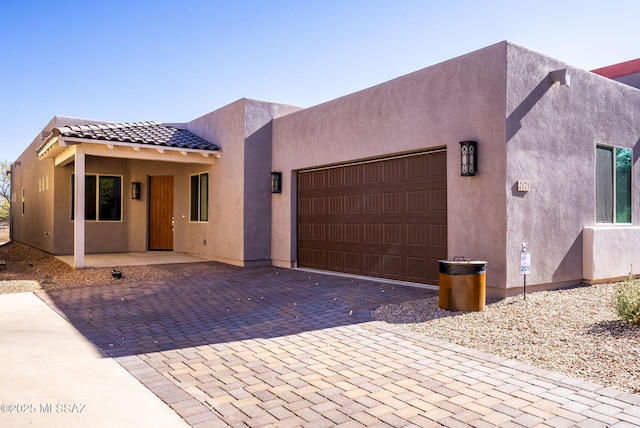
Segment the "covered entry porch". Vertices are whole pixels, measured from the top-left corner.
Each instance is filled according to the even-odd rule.
[[[38,159],[53,159],[56,171],[54,181],[71,181],[69,202],[65,203],[66,186],[57,186],[55,200],[57,216],[54,221],[54,241],[58,247],[53,254],[64,254],[58,258],[76,268],[146,264],[152,264],[159,259],[160,263],[185,262],[184,253],[191,252],[185,244],[175,252],[167,251],[163,256],[154,251],[143,257],[149,249],[174,250],[149,244],[151,213],[158,198],[148,186],[153,175],[171,177],[171,197],[163,199],[169,213],[166,225],[170,234],[174,236],[174,208],[189,207],[189,174],[195,171],[207,173],[220,154],[219,147],[183,129],[155,122],[137,123],[112,123],[97,125],[83,125],[54,128],[37,151]],[[88,186],[86,180],[90,175],[96,183],[103,177],[111,179],[113,189],[109,195],[108,218],[101,219],[103,191],[101,181],[97,188]],[[174,200],[173,175],[182,181]],[[65,216],[67,203],[71,208],[71,221]],[[181,212],[180,218],[186,224],[190,219]],[[73,256],[71,252],[71,232]]]
[[[168,264],[177,264],[205,262],[209,260],[199,256],[181,253],[162,251],[149,251],[145,252],[106,253],[98,254],[84,254],[84,268],[91,268],[110,267],[125,266],[138,266]],[[73,267],[76,259],[74,255],[67,255],[65,256],[56,256],[57,259]]]

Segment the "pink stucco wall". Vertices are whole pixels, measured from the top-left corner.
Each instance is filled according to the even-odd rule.
[[[521,245],[525,241],[531,253],[532,271],[527,280],[527,284],[536,284],[541,288],[582,282],[583,277],[584,227],[595,227],[604,230],[610,229],[612,225],[595,225],[595,151],[598,144],[630,148],[636,147],[640,133],[640,122],[636,119],[640,106],[640,91],[633,88],[514,45],[509,45],[508,57],[506,121],[507,133],[507,167],[505,187],[507,199],[506,287],[517,289],[524,281],[519,274]],[[549,81],[549,74],[552,70],[569,68],[571,74],[570,87]],[[610,259],[608,272],[618,272],[613,276],[623,276],[629,269],[628,263]],[[617,250],[615,240],[599,239],[597,253],[613,253]],[[517,180],[530,180],[530,192],[517,192]],[[633,165],[633,182],[636,196],[640,175],[639,164]],[[640,200],[634,197],[634,224],[639,224]],[[635,248],[624,245],[627,252],[635,252]]]
[[[272,254],[275,265],[296,266],[296,172],[308,168],[445,147],[447,151],[448,183],[448,249],[450,257],[461,255],[488,262],[487,284],[490,294],[505,295],[519,293],[524,281],[519,271],[521,246],[525,242],[532,255],[532,273],[527,277],[530,289],[542,289],[579,283],[583,280],[583,228],[595,226],[595,148],[598,143],[635,149],[640,133],[637,111],[640,106],[640,91],[507,42],[503,42],[373,87],[281,118],[274,121],[273,168],[284,172],[284,191],[280,198],[274,198]],[[459,140],[478,140],[480,156],[478,177],[459,177]],[[551,82],[549,72],[569,67],[571,75],[570,87]],[[532,188],[527,192],[517,191],[517,180],[528,180]],[[621,262],[608,271],[622,275],[629,269]],[[601,253],[614,245],[613,240],[599,239]],[[633,176],[634,189],[638,189],[640,172],[635,162]],[[639,200],[634,198],[634,213],[640,212]]]
[[[274,120],[273,168],[284,172],[284,193],[273,199],[272,254],[275,265],[296,266],[296,192],[295,185],[296,171],[319,166],[441,148],[447,149],[448,211],[448,248],[450,256],[463,255],[473,259],[489,261],[488,283],[499,286],[505,282],[506,203],[502,184],[505,171],[505,137],[504,118],[507,44],[501,43],[338,99]],[[461,177],[459,163],[459,141],[476,140],[480,144],[479,175],[475,177]]]
[[[229,105],[189,122],[186,127],[195,134],[222,147],[222,156],[211,170],[210,183],[210,223],[192,241],[202,243],[202,236],[207,237],[207,244],[197,251],[212,259],[234,264],[245,265],[271,263],[271,203],[270,184],[272,135],[271,122],[273,118],[301,109],[297,107],[246,99],[241,99]]]

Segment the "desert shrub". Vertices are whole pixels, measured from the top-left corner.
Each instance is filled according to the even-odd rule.
[[[617,284],[615,288],[613,300],[614,307],[619,317],[625,321],[636,325],[640,325],[640,280],[635,279],[631,276],[628,279]]]

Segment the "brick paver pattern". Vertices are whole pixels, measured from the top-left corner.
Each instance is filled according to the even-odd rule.
[[[68,319],[75,327],[117,361],[194,427],[375,427],[379,426],[516,427],[607,427],[640,426],[640,397],[452,344],[371,319],[370,312],[380,305],[431,296],[430,290],[271,267],[242,268],[215,263],[174,265],[174,275],[164,281],[125,283],[39,293],[41,298]]]

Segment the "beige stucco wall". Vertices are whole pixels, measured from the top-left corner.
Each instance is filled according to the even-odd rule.
[[[566,64],[514,45],[508,45],[507,107],[506,116],[507,138],[507,169],[505,187],[507,202],[506,286],[511,290],[506,294],[514,294],[522,286],[523,278],[519,274],[521,245],[525,241],[531,253],[532,272],[527,279],[527,286],[542,288],[581,282],[583,278],[583,228],[595,226],[595,151],[597,143],[634,149],[640,137],[640,123],[638,116],[640,105],[640,91],[586,71],[571,67]],[[628,252],[635,252],[634,246],[624,240],[606,239],[598,232],[595,253],[600,261],[607,261],[608,269],[597,269],[598,275],[624,276],[629,270],[629,258],[600,257],[618,252],[618,244]],[[549,72],[567,67],[571,70],[570,87],[550,82]],[[640,169],[634,158],[633,175],[634,195],[639,195]],[[530,192],[517,192],[517,180],[530,180]],[[640,214],[640,199],[634,196],[633,218],[636,225]]]
[[[235,102],[187,123],[187,129],[197,135],[222,147],[222,156],[211,171],[210,184],[210,218],[208,227],[199,232],[208,234],[209,238],[205,254],[212,259],[234,264],[245,265],[270,263],[271,259],[271,205],[270,182],[271,160],[271,119],[301,108],[247,99],[241,99]],[[197,242],[201,239],[193,237],[192,242]]]
[[[67,220],[69,219],[68,208],[54,203],[54,196],[69,183],[60,179],[59,170],[55,168],[53,159],[41,160],[37,158],[36,151],[42,144],[41,132],[39,133],[14,163],[15,167],[12,172],[12,186],[11,223],[11,234],[12,240],[26,244],[50,253],[56,253],[57,246],[54,238],[58,224],[57,220],[63,211],[67,211]],[[55,127],[79,124],[105,123],[100,121],[60,116],[56,116],[43,128],[42,133],[48,133]],[[23,187],[25,192],[25,211],[22,215],[21,191]],[[39,182],[41,178],[48,182],[48,188],[42,189]]]
[[[489,47],[329,102],[276,119],[273,126],[273,170],[283,171],[283,194],[273,196],[272,255],[274,264],[281,266],[296,266],[296,171],[308,168],[440,148],[447,149],[448,211],[448,249],[450,257],[460,255],[489,262],[488,284],[504,284],[506,217],[504,188],[505,160],[505,137],[504,118],[506,70],[506,43],[500,43]],[[475,177],[461,177],[459,163],[460,141],[475,140],[479,142],[479,175]]]
[[[148,181],[150,176],[170,175],[174,177],[174,251],[200,254],[204,254],[202,241],[207,238],[206,227],[201,224],[189,222],[189,176],[192,174],[211,171],[212,165],[206,165],[130,159],[119,159],[93,155],[86,158],[86,174],[116,175],[122,177],[122,221],[116,222],[109,221],[101,222],[85,221],[85,248],[87,253],[98,253],[140,251],[147,251],[148,225]],[[56,169],[58,187],[56,191],[56,239],[55,254],[73,254],[73,223],[70,219],[71,215],[71,177],[74,171],[74,164]],[[131,182],[141,182],[141,198],[136,200],[131,199]],[[189,239],[197,235],[198,239]],[[108,154],[107,148],[104,155]]]
[[[12,239],[44,250],[51,253],[53,249],[53,198],[56,181],[52,162],[40,162],[35,155],[35,149],[32,145],[13,163],[12,176],[11,216],[10,222]],[[42,191],[40,180],[48,181],[48,188]],[[24,205],[22,197],[24,193]]]
[[[583,273],[584,280],[596,282],[611,279],[621,279],[631,274],[637,275],[640,270],[640,251],[634,251],[640,241],[640,227],[634,226],[602,226],[598,227],[586,227],[583,232],[583,258],[584,262]]]
[[[108,252],[146,251],[148,230],[148,180],[151,175],[170,175],[174,177],[174,251],[201,255],[210,259],[240,265],[269,263],[271,258],[271,196],[269,187],[271,166],[271,118],[301,109],[297,107],[246,99],[242,99],[183,125],[191,132],[222,147],[222,156],[219,160],[211,156],[206,159],[197,154],[184,155],[168,151],[158,153],[152,149],[135,151],[120,147],[114,148],[99,142],[84,141],[67,150],[80,150],[86,153],[86,173],[122,176],[122,222],[85,222],[85,249],[87,253]],[[14,204],[14,239],[55,254],[73,254],[73,223],[71,219],[71,178],[74,171],[73,156],[67,165],[54,167],[54,159],[38,160],[35,153],[42,141],[39,136],[20,158],[20,168],[14,175],[15,187],[25,186],[26,207],[38,207],[18,217],[15,212],[22,204]],[[189,221],[189,175],[209,172],[209,222],[197,223]],[[102,121],[56,117],[43,130],[47,132],[56,127],[74,124],[105,123]],[[38,192],[38,180],[33,177],[50,175],[50,192]],[[131,182],[142,182],[141,200],[132,200],[130,194]]]
[[[122,222],[85,222],[85,249],[87,253],[146,251],[148,230],[148,177],[154,175],[174,175],[174,214],[175,218],[174,251],[208,255],[206,246],[216,234],[215,228],[209,228],[207,223],[193,223],[189,221],[189,176],[196,173],[213,172],[216,160],[212,157],[205,163],[189,163],[189,158],[175,152],[155,153],[157,161],[145,160],[149,155],[143,152],[128,151],[123,155],[131,158],[113,158],[115,151],[102,144],[83,143],[86,153],[86,174],[122,175]],[[14,175],[14,185],[18,188],[24,184],[29,208],[37,196],[37,210],[27,210],[24,216],[19,214],[20,203],[12,205],[13,227],[13,239],[58,255],[73,254],[73,223],[71,219],[71,177],[74,171],[73,162],[65,166],[54,167],[54,159],[38,160],[36,150],[42,143],[38,136],[32,144],[18,159],[21,163]],[[48,131],[55,127],[77,124],[105,123],[101,121],[61,117],[55,117],[43,130]],[[38,176],[50,174],[50,191],[38,193]],[[142,183],[141,200],[131,200],[131,185],[133,181]],[[123,156],[121,152],[115,156]]]

